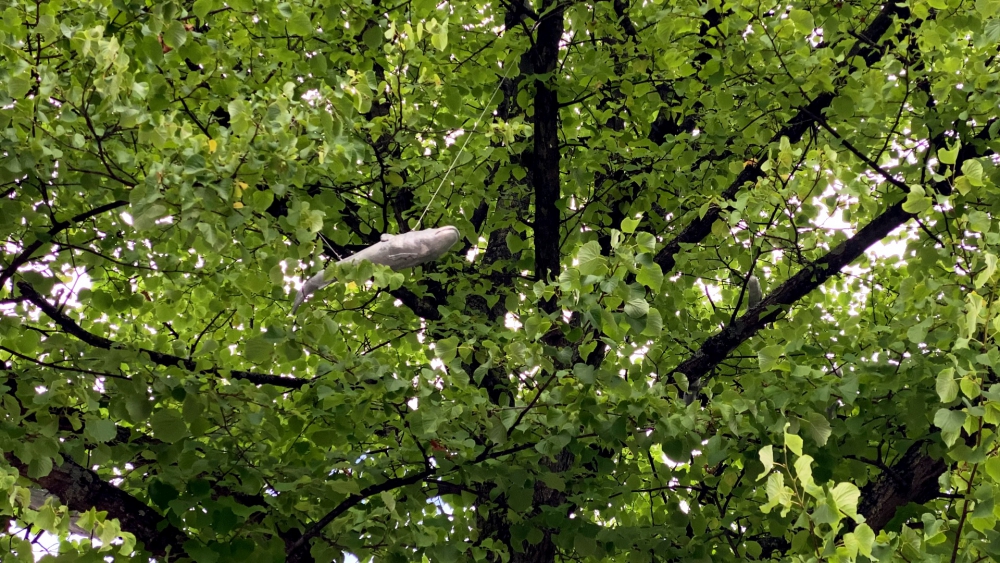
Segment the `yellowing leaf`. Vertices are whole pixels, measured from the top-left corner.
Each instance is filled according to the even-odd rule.
[[[785,444],[787,448],[797,455],[801,455],[802,453],[803,442],[802,438],[794,434],[790,434],[786,432],[784,435],[785,440]]]
[[[940,162],[944,164],[950,164],[952,165],[956,163],[958,153],[961,146],[961,143],[957,143],[950,149],[938,149],[937,156]]]
[[[772,445],[766,445],[759,452],[759,456],[764,468],[763,470],[757,478],[758,481],[770,473],[773,467],[773,449]]]
[[[211,154],[217,151],[217,141],[211,138],[208,142],[208,152]]]
[[[833,489],[831,494],[836,503],[837,509],[847,516],[853,518],[857,517],[857,507],[860,496],[860,491],[853,483],[843,482],[837,484]]]
[[[854,531],[854,534],[858,542],[858,549],[861,554],[870,558],[872,555],[872,550],[875,540],[875,534],[871,527],[865,523],[860,523]]]

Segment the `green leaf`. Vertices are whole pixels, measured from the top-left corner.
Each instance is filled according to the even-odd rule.
[[[621,226],[621,230],[623,233],[630,234],[634,233],[641,221],[641,219],[637,218],[626,218],[622,220]]]
[[[598,557],[599,553],[596,540],[592,536],[578,534],[574,538],[574,542],[573,546],[575,551],[582,557]]]
[[[965,412],[952,410],[941,408],[935,413],[934,420],[934,425],[941,429],[942,438],[948,446],[953,445],[959,436],[963,425],[967,416]]]
[[[972,186],[976,187],[980,187],[984,186],[984,170],[982,164],[977,160],[966,160],[961,167],[962,172]]]
[[[774,507],[779,506],[787,509],[791,505],[792,499],[792,492],[788,487],[784,486],[784,475],[780,472],[772,472],[768,478],[765,489],[767,494],[768,502],[761,506],[761,511],[766,514]]]
[[[194,539],[188,539],[183,545],[185,551],[192,559],[196,563],[216,563],[221,555],[202,543]]]
[[[990,281],[997,268],[997,257],[994,253],[986,252],[982,255],[987,266],[977,275],[974,281],[977,290]]]
[[[902,207],[907,213],[918,214],[923,212],[930,208],[933,204],[933,200],[925,195],[924,190],[918,186],[912,186]]]
[[[182,22],[175,20],[169,23],[164,30],[162,37],[164,44],[174,49],[181,47],[186,42],[187,36],[187,31]]]
[[[87,532],[91,532],[99,521],[98,515],[96,509],[92,508],[88,510],[81,512],[77,520],[76,524]]]
[[[327,486],[335,492],[346,495],[357,494],[360,492],[360,488],[357,482],[351,479],[342,479],[338,480],[329,481]]]
[[[448,43],[448,21],[446,18],[443,22],[439,23],[436,30],[432,36],[431,39],[432,44],[437,50],[442,51],[446,50]]]
[[[256,364],[262,364],[267,362],[270,358],[274,350],[274,344],[261,337],[256,337],[247,340],[244,346],[244,356],[247,361]]]
[[[207,17],[208,13],[216,8],[217,4],[216,5],[217,0],[196,0],[193,5],[192,10],[195,15],[200,19],[203,20]]]
[[[313,30],[313,25],[307,13],[297,10],[287,22],[288,32],[292,35],[306,36],[311,34]]]
[[[794,434],[790,434],[786,432],[784,435],[785,445],[787,448],[795,454],[801,456],[802,454],[803,441],[802,438]]]
[[[85,435],[93,441],[102,443],[112,441],[117,435],[117,428],[113,420],[106,419],[93,418],[87,420],[85,431]]]
[[[957,396],[959,388],[954,376],[954,372],[953,368],[947,368],[940,371],[936,380],[936,391],[942,403],[951,403]]]
[[[501,445],[507,442],[507,430],[500,419],[496,417],[491,418],[492,423],[490,427],[487,435],[494,444]]]
[[[815,25],[812,14],[808,10],[794,9],[789,12],[789,19],[795,24],[796,30],[801,33],[810,34],[814,31]]]
[[[154,435],[159,439],[167,443],[174,443],[188,436],[189,434],[187,426],[180,412],[175,410],[162,409],[154,413],[150,421],[153,429]]]
[[[832,433],[832,430],[829,421],[821,414],[814,412],[809,414],[807,418],[802,420],[802,426],[809,434],[812,439],[820,446],[825,446]]]
[[[233,100],[228,103],[228,110],[230,117],[230,126],[237,135],[247,132],[250,126],[250,114],[247,104],[242,100]]]
[[[971,192],[973,188],[971,183],[968,177],[964,176],[960,176],[954,180],[954,186],[957,191],[963,196],[967,195]]]
[[[457,352],[457,348],[459,341],[457,337],[452,336],[435,342],[435,355],[446,364],[455,359]]]
[[[959,384],[963,394],[970,399],[975,399],[981,395],[981,389],[977,380],[965,375],[960,381]]]
[[[996,457],[991,457],[985,461],[985,468],[990,477],[995,481],[1000,481],[1000,458]]]
[[[759,369],[762,371],[771,371],[776,367],[784,352],[784,346],[780,345],[774,345],[763,348],[758,351],[758,355]]]
[[[596,241],[590,241],[579,248],[577,255],[578,269],[582,275],[602,275],[606,270],[606,260],[601,254],[600,244]]]
[[[649,304],[644,298],[638,297],[632,297],[625,303],[624,310],[627,316],[634,318],[640,318],[646,315],[649,310]]]
[[[836,485],[831,492],[833,498],[836,504],[836,508],[849,517],[853,519],[858,518],[857,508],[860,497],[860,490],[853,483],[841,482]]]
[[[31,78],[29,74],[21,74],[7,78],[6,82],[7,92],[10,97],[16,100],[24,98],[27,95],[31,88],[32,84]]]
[[[812,468],[812,464],[814,460],[810,455],[801,455],[794,463],[796,478],[800,485],[806,492],[814,497],[819,498],[823,492],[822,488],[816,485],[813,477]]]
[[[149,482],[148,491],[150,499],[158,506],[162,508],[167,508],[170,502],[179,497],[179,491],[170,484],[157,479],[154,479]]]
[[[976,11],[985,19],[994,18],[1000,11],[1000,0],[976,0],[975,5]]]
[[[637,248],[640,252],[651,253],[655,252],[657,243],[656,238],[650,233],[640,231],[635,234]]]
[[[661,335],[663,328],[663,322],[662,317],[658,309],[650,308],[647,313],[645,319],[645,326],[642,331],[641,334],[645,336],[659,337]]]
[[[872,552],[875,542],[875,534],[871,527],[866,523],[862,523],[857,525],[853,533],[857,539],[859,552],[866,557],[872,558]]]
[[[383,31],[378,25],[374,25],[366,29],[363,35],[363,41],[370,50],[378,50],[381,48],[383,41]]]
[[[927,328],[925,324],[922,323],[916,324],[907,329],[906,336],[911,343],[918,344],[923,343],[927,336]]]
[[[641,267],[636,277],[637,282],[649,288],[655,293],[660,291],[664,275],[659,265],[654,263]]]
[[[165,216],[167,212],[167,208],[163,205],[158,204],[154,204],[145,209],[142,213],[133,218],[133,225],[137,231],[145,231],[150,230],[156,227],[156,222]]]
[[[937,156],[938,160],[943,164],[950,165],[954,165],[957,160],[958,153],[961,147],[961,143],[957,142],[949,149],[938,149]]]
[[[31,460],[28,465],[28,476],[32,479],[39,479],[47,476],[51,473],[53,466],[52,458],[46,457],[36,457]]]

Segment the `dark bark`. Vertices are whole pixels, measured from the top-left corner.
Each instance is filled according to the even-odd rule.
[[[509,563],[550,563],[556,560],[557,550],[552,536],[559,531],[546,527],[542,527],[543,538],[537,545],[530,545],[525,542],[523,551],[512,551]],[[556,507],[563,506],[567,501],[567,494],[563,491],[559,491],[547,486],[540,480],[536,480],[534,487],[532,504],[533,508],[531,516],[536,517],[541,515],[543,507]],[[569,451],[564,450],[551,460],[547,460],[543,463],[552,473],[560,473],[569,470],[573,463],[575,457]]]
[[[561,218],[557,205],[560,195],[560,150],[558,140],[559,115],[557,93],[544,78],[535,81],[534,145],[526,167],[530,186],[533,190],[535,207],[534,237],[536,278],[544,280],[558,276],[560,268],[560,236]],[[491,499],[493,484],[485,483],[477,486],[477,507],[486,507],[485,514],[477,510],[477,525],[480,539],[490,538],[507,546],[512,562],[550,563],[555,560],[556,548],[552,538],[553,530],[543,529],[543,540],[533,545],[513,546],[505,495]],[[521,72],[527,74],[544,75],[556,69],[563,26],[563,7],[551,9],[550,2],[542,6],[542,15],[533,47],[522,57]],[[515,273],[512,262],[515,258],[507,247],[506,238],[513,228],[505,227],[492,231],[483,261],[483,268],[490,268],[487,275],[495,291],[512,290]],[[514,403],[505,366],[495,366],[485,373],[481,382],[493,404]],[[535,513],[540,513],[541,506],[560,506],[565,500],[565,495],[536,480],[533,502]],[[501,119],[509,119],[517,109],[516,100],[518,85],[523,80],[521,76],[501,83],[504,99],[499,108]],[[474,298],[469,305],[485,313],[493,322],[501,322],[507,308],[502,298],[492,307],[487,308],[482,298]],[[508,29],[517,25],[523,14],[514,6],[508,10],[506,21]],[[518,214],[527,209],[527,200],[513,193],[515,200],[509,204],[509,209]],[[554,310],[555,299],[540,305],[547,310]]]
[[[896,463],[887,472],[883,472],[878,478],[864,486],[859,504],[859,513],[866,518],[866,523],[876,531],[883,529],[892,519],[898,509],[910,503],[923,504],[932,500],[940,495],[939,477],[946,471],[947,467],[943,460],[935,459],[925,453],[926,442],[919,441],[912,445]]]
[[[555,85],[558,79],[550,74],[556,69],[559,57],[559,42],[562,36],[564,26],[562,5],[549,1],[542,4],[542,16],[530,56],[534,74],[544,76],[535,81],[533,153],[529,168],[529,174],[535,198],[534,241],[536,278],[546,282],[551,281],[560,274],[560,234],[561,218],[557,203],[560,197],[560,151],[558,134],[559,122],[559,106]],[[554,311],[556,304],[554,298],[543,303],[543,308],[550,313]]]
[[[108,517],[118,519],[122,530],[132,533],[145,549],[158,558],[169,556],[169,560],[185,555],[184,544],[188,539],[186,535],[171,524],[155,510],[124,491],[102,480],[94,471],[79,465],[71,460],[67,459],[46,476],[32,480],[56,496],[71,510],[83,512],[93,508],[99,511],[107,511]],[[4,455],[7,462],[17,469],[21,475],[27,478],[28,466],[9,453]]]

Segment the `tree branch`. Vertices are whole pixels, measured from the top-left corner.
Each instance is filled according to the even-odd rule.
[[[791,305],[818,287],[848,264],[857,258],[874,243],[879,241],[914,216],[903,210],[903,201],[892,205],[853,236],[820,258],[809,264],[783,283],[756,306],[734,322],[706,340],[695,354],[675,368],[674,372],[686,374],[691,390],[697,390],[705,376],[720,363],[740,344],[755,334],[768,323],[773,322]]]
[[[658,252],[654,260],[665,274],[674,268],[676,255],[682,250],[682,245],[698,243],[710,234],[712,226],[721,214],[722,208],[712,204],[704,215],[695,219]],[[868,41],[856,43],[844,59],[848,64],[848,74],[855,68],[849,62],[855,57],[861,56],[869,67],[879,60],[883,53],[875,46],[876,42],[888,29],[894,17],[908,14],[908,8],[893,2],[889,2],[861,35]],[[826,92],[819,95],[787,122],[771,139],[771,143],[779,141],[783,137],[787,137],[791,143],[797,143],[808,129],[815,125],[816,118],[833,100],[836,95],[832,92]],[[746,183],[753,183],[763,176],[761,166],[768,156],[764,151],[757,158],[754,164],[746,166],[737,177],[719,196],[724,200],[732,200]]]
[[[303,552],[309,541],[319,535],[326,526],[343,513],[360,503],[367,498],[379,493],[419,482],[433,474],[435,470],[426,470],[403,477],[392,478],[380,483],[366,487],[359,492],[350,496],[312,525],[295,541],[286,548],[287,563],[301,563],[305,561],[309,551]]]
[[[93,508],[99,511],[106,511],[110,517],[118,519],[122,529],[133,534],[146,550],[158,557],[170,555],[170,559],[187,554],[183,546],[188,537],[153,509],[126,492],[102,480],[97,473],[66,458],[61,465],[54,467],[47,476],[31,480],[56,496],[71,510],[83,512]],[[23,463],[13,453],[5,453],[4,457],[23,477],[28,478],[28,465]]]
[[[940,491],[939,477],[948,467],[942,460],[935,459],[923,452],[927,442],[919,441],[912,445],[893,466],[863,487],[859,510],[873,530],[878,531],[885,527],[892,519],[899,508],[910,503],[924,504],[937,497]]]
[[[56,221],[49,230],[45,233],[46,237],[39,237],[34,241],[26,246],[7,266],[0,274],[0,288],[15,274],[19,267],[25,264],[37,250],[50,241],[57,234],[71,226],[111,210],[126,206],[130,203],[126,201],[117,200],[97,207],[86,212],[77,215],[65,221]]]
[[[848,264],[857,258],[869,247],[915,216],[902,209],[903,200],[890,207],[850,238],[788,279],[752,309],[725,328],[707,339],[695,354],[675,368],[674,373],[682,373],[687,376],[690,389],[697,391],[705,377],[740,344],[755,334],[768,323],[775,321],[785,309],[818,287]],[[954,168],[959,171],[964,161],[977,157],[979,152],[978,141],[989,140],[991,126],[987,125],[960,149]],[[933,183],[932,190],[939,192],[949,186],[947,181]],[[992,154],[992,150],[986,150],[985,154]]]
[[[103,349],[126,349],[126,347],[107,338],[87,331],[67,315],[59,310],[42,296],[29,283],[21,281],[16,284],[23,295],[32,303],[38,307],[67,333],[92,346]],[[289,389],[298,389],[310,382],[305,379],[298,379],[262,373],[239,370],[222,370],[216,366],[199,372],[248,381],[257,385],[272,385]],[[152,362],[158,365],[171,367],[176,366],[192,371],[198,371],[194,360],[146,349],[140,348],[136,352],[147,354]]]
[[[529,165],[530,173],[529,178],[535,195],[534,227],[535,271],[537,279],[547,283],[560,274],[560,232],[561,218],[557,203],[560,198],[560,186],[559,105],[555,84],[556,80],[550,77],[551,84],[535,79],[533,153]],[[559,55],[559,42],[563,35],[564,22],[562,5],[552,1],[542,3],[542,11],[546,15],[539,21],[536,41],[528,53],[532,63],[532,71],[537,75],[549,75],[557,66]],[[556,302],[554,298],[542,303],[543,308],[550,313],[555,310]]]

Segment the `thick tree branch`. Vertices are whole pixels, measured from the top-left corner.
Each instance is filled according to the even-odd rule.
[[[303,550],[310,540],[318,536],[324,528],[345,512],[370,497],[385,491],[392,490],[420,482],[438,473],[437,468],[430,468],[404,477],[391,478],[381,483],[371,485],[350,496],[313,524],[294,542],[289,544],[286,550],[288,563],[300,563],[305,562]],[[476,464],[489,459],[495,459],[529,449],[535,448],[536,443],[532,442],[504,450],[494,451],[488,448],[469,463]],[[440,482],[434,481],[436,485],[441,486]]]
[[[21,266],[25,264],[38,249],[50,242],[54,236],[73,225],[107,212],[128,205],[127,201],[118,200],[102,205],[64,221],[56,221],[44,236],[40,236],[34,241],[26,246],[7,266],[0,274],[0,288],[16,273]]]
[[[863,487],[859,510],[873,530],[881,530],[892,520],[897,510],[909,503],[924,504],[940,495],[940,485],[938,479],[948,467],[943,461],[933,458],[925,453],[926,442],[918,441],[911,446],[891,468]]]
[[[542,11],[546,15],[539,21],[537,36],[533,47],[529,53],[534,73],[548,78],[535,80],[534,112],[533,157],[529,164],[531,184],[534,190],[535,202],[534,237],[535,259],[535,271],[537,279],[548,282],[560,274],[560,232],[561,218],[557,203],[560,197],[560,187],[559,106],[557,93],[555,89],[556,79],[550,75],[556,68],[559,56],[559,42],[563,36],[563,5],[551,1],[542,3]],[[543,304],[547,312],[555,311],[555,298]]]
[[[854,67],[850,64],[853,57],[862,57],[868,67],[879,60],[884,52],[877,47],[877,42],[888,29],[896,16],[906,16],[909,9],[895,2],[890,2],[883,7],[881,12],[861,34],[865,41],[858,41],[844,59],[848,67],[848,74]],[[673,269],[676,255],[682,250],[682,245],[698,243],[710,234],[712,226],[719,217],[722,211],[721,207],[712,204],[703,216],[697,217],[675,237],[666,243],[656,255],[655,261],[665,273]],[[832,92],[826,92],[819,95],[793,117],[772,137],[771,142],[777,142],[783,137],[787,137],[791,143],[797,143],[808,129],[815,125],[816,119],[830,104],[836,95]],[[719,196],[724,200],[732,200],[746,183],[753,183],[764,175],[761,167],[767,156],[766,152],[762,152],[754,164],[746,166],[732,183]]]
[[[23,281],[16,283],[22,294],[32,303],[38,307],[67,333],[92,346],[103,349],[126,349],[126,347],[102,336],[89,332],[56,307],[50,303],[29,284]],[[201,370],[202,373],[248,381],[257,385],[270,385],[290,389],[299,389],[310,382],[305,379],[297,379],[256,372],[237,370],[222,370],[216,366],[206,370]],[[197,372],[195,360],[141,348],[136,351],[148,355],[151,361],[158,365],[170,367],[174,366]]]
[[[858,257],[873,244],[879,241],[914,216],[903,210],[903,201],[892,205],[853,236],[815,261],[807,265],[783,283],[756,306],[734,322],[705,341],[695,354],[675,368],[674,372],[685,374],[692,390],[700,388],[702,380],[738,346],[756,333],[768,323],[776,321],[788,307],[818,287]]]
[[[184,544],[188,539],[186,535],[149,506],[122,490],[104,481],[93,471],[66,458],[61,465],[54,467],[47,476],[32,480],[56,496],[71,510],[83,512],[93,508],[99,511],[107,511],[109,517],[118,519],[122,529],[133,534],[146,550],[159,558],[169,555],[170,559],[185,555]],[[28,478],[28,466],[11,453],[6,453],[4,458],[12,467],[16,468],[23,477]]]
[[[777,319],[785,309],[818,287],[848,264],[860,256],[866,249],[914,216],[904,211],[902,200],[890,207],[858,232],[822,257],[811,263],[783,283],[757,306],[716,334],[708,338],[695,354],[675,368],[674,372],[686,374],[691,389],[697,390],[708,373],[726,358],[729,353],[768,323]],[[994,120],[989,120],[986,126],[959,150],[954,168],[958,171],[966,160],[977,157],[982,149],[982,142],[990,138],[990,126]],[[949,186],[945,180],[931,185],[933,191],[943,193]],[[985,154],[991,154],[992,150],[985,150]]]

